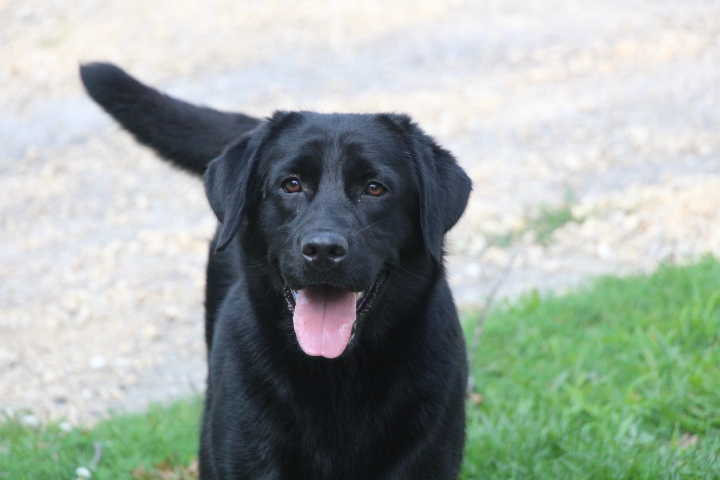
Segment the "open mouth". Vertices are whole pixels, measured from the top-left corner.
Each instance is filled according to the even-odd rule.
[[[368,290],[360,292],[352,292],[336,285],[324,284],[309,285],[299,290],[292,290],[285,284],[285,298],[289,308],[293,315],[293,323],[298,342],[305,353],[312,356],[322,356],[328,358],[336,358],[344,352],[354,335],[358,320],[371,306],[382,277],[379,275]]]

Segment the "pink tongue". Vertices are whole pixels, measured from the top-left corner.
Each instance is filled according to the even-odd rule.
[[[296,304],[293,317],[294,327],[299,344],[305,353],[312,356],[322,356],[328,358],[335,358],[342,354],[348,344],[356,314],[355,293],[327,285],[311,285],[297,292]]]

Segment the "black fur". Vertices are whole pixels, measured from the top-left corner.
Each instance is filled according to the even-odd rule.
[[[456,479],[459,475],[465,432],[464,400],[467,375],[465,344],[443,265],[443,236],[462,216],[472,184],[450,153],[441,148],[406,116],[393,114],[321,114],[309,112],[278,112],[264,121],[198,107],[162,95],[109,64],[92,64],[81,67],[82,79],[91,96],[140,141],[184,169],[204,174],[208,200],[221,223],[210,247],[207,276],[206,323],[209,369],[200,451],[201,478],[205,480]],[[334,359],[310,356],[301,351],[293,328],[292,301],[287,294],[311,285],[329,285],[370,296],[371,305],[360,310],[354,336],[342,355]],[[302,247],[315,232],[342,239],[342,250],[329,262],[313,262]],[[286,189],[287,179],[297,179],[299,191]]]

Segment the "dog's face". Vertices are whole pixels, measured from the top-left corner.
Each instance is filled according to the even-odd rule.
[[[296,112],[278,113],[211,164],[206,175],[208,197],[222,224],[218,244],[223,249],[239,228],[255,229],[262,240],[266,260],[276,274],[277,287],[286,298],[299,344],[306,354],[335,358],[343,353],[351,339],[356,323],[369,309],[381,288],[389,266],[398,266],[402,251],[412,248],[438,263],[442,257],[442,236],[462,215],[470,188],[469,180],[450,155],[435,144],[403,115],[357,115]]]

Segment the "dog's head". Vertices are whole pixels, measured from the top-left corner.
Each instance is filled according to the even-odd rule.
[[[89,94],[138,140],[180,167],[198,174],[205,173],[206,194],[221,224],[215,243],[218,250],[224,250],[241,228],[245,254],[269,267],[276,290],[287,299],[300,345],[307,354],[334,357],[344,352],[358,317],[369,311],[372,303],[392,281],[390,267],[407,272],[409,258],[428,266],[442,268],[444,234],[455,224],[464,211],[471,186],[469,179],[453,158],[405,116],[392,114],[358,115],[279,112],[264,122],[242,114],[222,112],[177,100],[143,84],[112,64],[92,63],[81,67],[82,80]],[[208,165],[209,159],[223,152]]]
[[[403,251],[413,250],[439,265],[443,259],[443,236],[458,220],[464,211],[471,188],[470,180],[451,155],[440,147],[405,116],[392,114],[322,114],[306,112],[278,112],[229,148],[209,165],[205,178],[208,199],[221,224],[217,242],[217,250],[225,249],[239,229],[253,229],[263,243],[262,250],[278,279],[294,319],[295,332],[301,347],[308,354],[333,358],[341,355],[348,345],[357,319],[367,312],[382,285],[389,265],[398,265]]]

